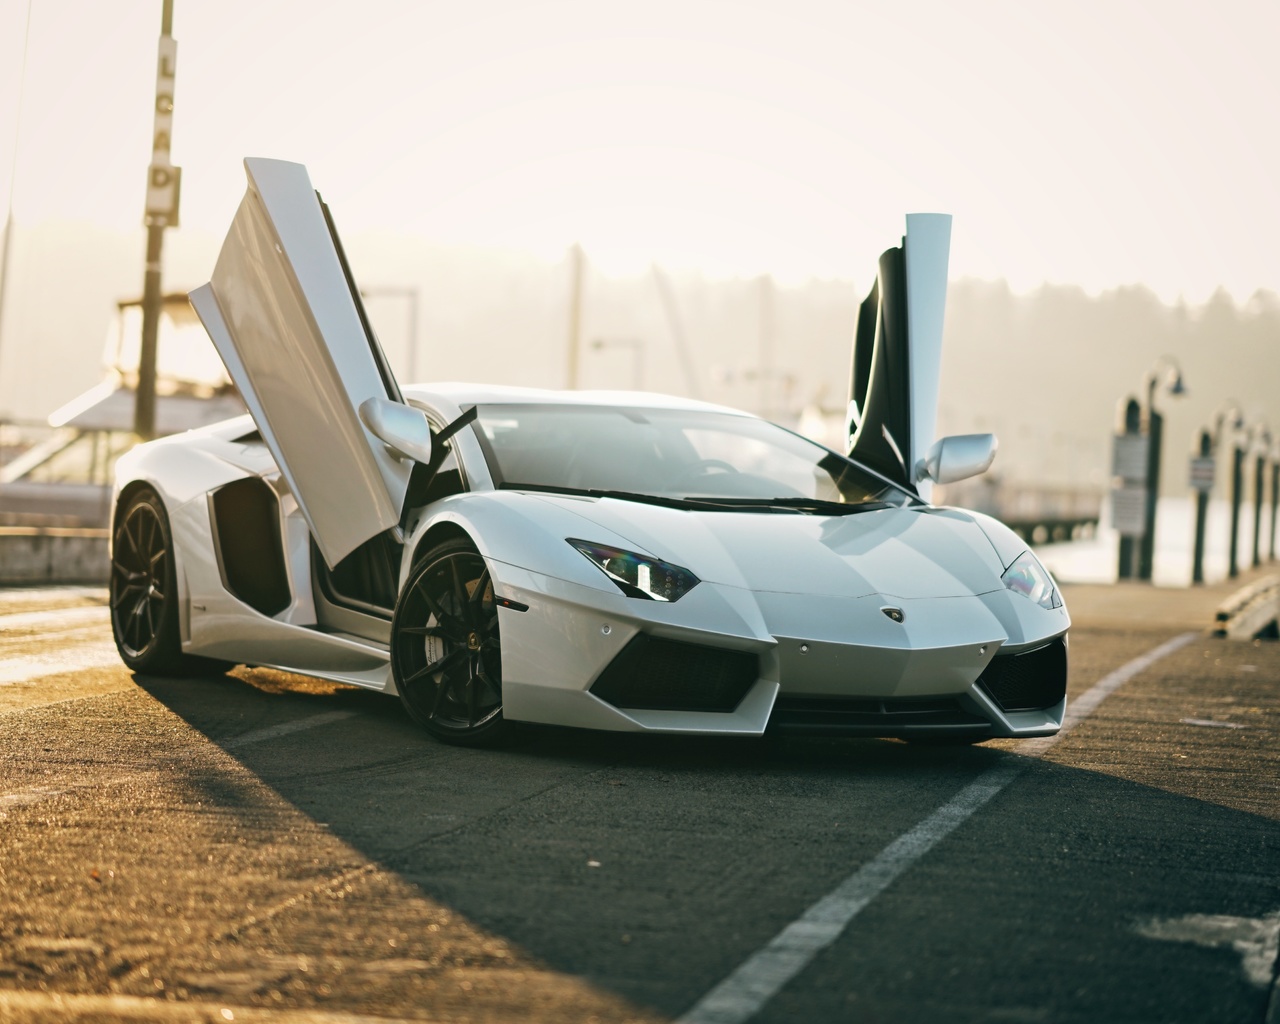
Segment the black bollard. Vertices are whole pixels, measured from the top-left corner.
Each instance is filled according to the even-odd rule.
[[[1148,581],[1152,579],[1153,571],[1157,504],[1159,497],[1163,415],[1154,407],[1149,396],[1148,421],[1148,450],[1146,502],[1143,535],[1140,542],[1138,575],[1139,579]]]
[[[1204,581],[1203,567],[1207,513],[1210,495],[1207,489],[1197,487],[1195,530],[1192,583],[1201,585]],[[1199,455],[1202,460],[1211,456],[1213,447],[1213,440],[1208,430],[1201,430],[1199,437]]]
[[[1237,440],[1233,441],[1231,509],[1229,562],[1229,578],[1236,578],[1239,574],[1238,549],[1239,525],[1243,486],[1245,453],[1239,446]]]
[[[1271,486],[1271,510],[1270,533],[1270,561],[1276,561],[1277,504],[1280,499],[1280,459],[1272,463]]]
[[[1258,455],[1255,460],[1254,487],[1254,521],[1252,559],[1252,564],[1255,568],[1261,566],[1261,542],[1262,508],[1264,499],[1265,455]]]
[[[1129,579],[1135,576],[1138,547],[1135,536],[1121,534],[1119,542],[1118,579]],[[1128,437],[1136,437],[1141,434],[1141,407],[1136,399],[1130,398],[1125,404],[1122,427],[1122,435]]]

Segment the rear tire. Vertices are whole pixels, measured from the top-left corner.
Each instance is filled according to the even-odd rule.
[[[492,578],[484,559],[467,539],[457,538],[436,545],[414,568],[397,602],[392,625],[391,656],[394,679],[402,702],[410,716],[438,740],[463,746],[496,746],[510,741],[513,727],[502,715],[501,649]]]
[[[109,588],[112,634],[121,659],[135,673],[155,675],[219,674],[230,667],[229,663],[182,654],[178,620],[178,600],[172,536],[164,505],[154,490],[147,488],[135,492],[120,505],[115,520]]]

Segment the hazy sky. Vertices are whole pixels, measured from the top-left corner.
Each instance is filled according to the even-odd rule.
[[[183,169],[183,230],[223,233],[245,184],[239,158],[252,154],[305,161],[347,235],[383,228],[437,240],[521,246],[557,256],[577,238],[604,269],[640,266],[652,258],[720,273],[840,274],[866,281],[874,255],[899,235],[906,210],[942,210],[956,215],[951,274],[1006,278],[1019,289],[1048,280],[1098,288],[1143,281],[1165,297],[1202,298],[1221,284],[1243,301],[1256,287],[1280,287],[1280,151],[1275,106],[1280,97],[1280,5],[1274,1],[1162,2],[748,2],[531,2],[176,0],[177,82],[173,158]],[[34,0],[15,193],[20,226],[67,219],[140,234],[160,0]],[[26,0],[0,0],[0,203],[9,185]]]

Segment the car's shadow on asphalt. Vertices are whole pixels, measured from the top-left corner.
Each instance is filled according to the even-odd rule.
[[[1051,1019],[1162,1020],[1173,998],[1180,1019],[1262,1019],[1267,994],[1246,982],[1231,948],[1157,941],[1141,934],[1142,922],[1186,913],[1262,916],[1280,908],[1279,822],[1150,786],[987,747],[942,747],[863,739],[782,737],[768,741],[597,733],[546,727],[524,729],[506,750],[447,747],[422,734],[392,698],[343,687],[294,687],[288,678],[240,670],[232,676],[178,680],[138,677],[142,690],[226,751],[269,788],[363,855],[482,929],[516,944],[543,963],[666,1014],[679,1014],[810,905],[992,765],[1025,760],[1026,772],[863,912],[845,937],[815,963],[806,984],[786,989],[766,1019],[834,1019],[851,1007],[821,1000],[849,990],[887,1019],[986,1020],[991,1007],[1049,1007]],[[240,746],[244,733],[334,710],[353,712],[338,722]],[[348,909],[372,929],[395,919],[395,907],[364,907],[354,899]]]

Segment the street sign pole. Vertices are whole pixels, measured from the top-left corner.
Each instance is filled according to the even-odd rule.
[[[1264,487],[1266,458],[1265,454],[1260,453],[1255,456],[1254,479],[1254,524],[1252,546],[1252,566],[1256,568],[1262,564],[1261,553],[1262,514],[1264,502]]]
[[[1207,513],[1210,495],[1214,482],[1216,464],[1213,454],[1213,438],[1206,429],[1199,432],[1198,454],[1193,454],[1190,464],[1189,476],[1191,487],[1197,491],[1192,583],[1201,585],[1204,581],[1203,563],[1204,559]]]
[[[1157,505],[1159,494],[1160,480],[1163,416],[1154,406],[1151,396],[1155,388],[1150,388],[1148,397],[1147,452],[1148,459],[1142,536],[1139,542],[1137,577],[1142,580],[1150,581],[1153,575]]]
[[[1239,574],[1238,544],[1239,540],[1239,531],[1244,475],[1244,464],[1245,454],[1237,439],[1233,439],[1231,507],[1230,518],[1229,578],[1235,579]]]
[[[1111,501],[1112,524],[1120,536],[1117,574],[1119,579],[1129,579],[1137,576],[1141,538],[1145,529],[1149,464],[1148,438],[1141,431],[1141,409],[1137,399],[1129,398],[1125,403],[1121,419],[1121,432],[1113,436],[1112,474],[1115,479]]]
[[[1270,561],[1276,561],[1277,504],[1280,499],[1280,456],[1272,464],[1270,496],[1271,496],[1270,543]]]
[[[142,312],[143,316],[135,407],[134,432],[145,440],[155,436],[155,412],[157,341],[161,302],[161,261],[164,229],[178,224],[180,169],[172,165],[170,159],[176,55],[176,41],[171,37],[173,0],[163,0],[162,26],[158,50],[152,157],[149,168],[144,223],[147,228],[147,243]]]

